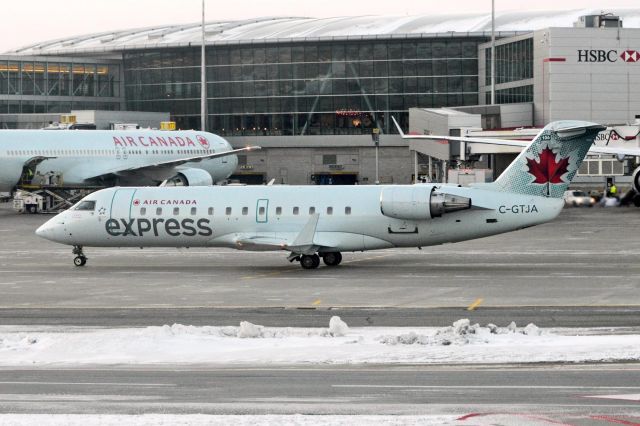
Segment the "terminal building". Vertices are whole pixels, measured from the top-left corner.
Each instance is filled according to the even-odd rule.
[[[579,119],[618,124],[633,122],[640,113],[640,11],[615,9],[615,15],[592,11],[502,13],[496,16],[495,103],[491,98],[491,17],[485,14],[384,17],[347,17],[320,19],[284,17],[208,23],[205,28],[207,76],[207,130],[227,138],[234,146],[259,144],[264,150],[240,157],[237,179],[251,184],[273,180],[288,184],[409,183],[419,176],[445,181],[451,167],[472,165],[498,172],[514,153],[499,151],[475,155],[452,144],[446,148],[425,143],[411,145],[400,138],[390,117],[396,117],[404,131],[460,133],[469,130],[541,126],[557,119]],[[169,113],[179,128],[200,128],[200,73],[201,24],[191,24],[107,32],[42,42],[0,55],[0,128],[23,127],[29,114],[56,114],[79,110],[101,110]],[[584,174],[597,179],[609,174],[624,175],[630,166],[620,162],[615,171],[595,166]],[[371,134],[379,133],[379,171],[376,177],[376,151]]]

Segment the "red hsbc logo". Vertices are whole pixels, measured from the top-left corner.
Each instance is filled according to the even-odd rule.
[[[625,50],[620,56],[623,61],[628,62],[637,62],[640,58],[640,52],[633,50]]]
[[[620,59],[625,62],[630,63],[634,63],[640,61],[640,51],[629,49],[620,53],[615,49],[604,50],[602,49],[580,49],[577,51],[578,55],[578,62],[599,63],[615,63]]]

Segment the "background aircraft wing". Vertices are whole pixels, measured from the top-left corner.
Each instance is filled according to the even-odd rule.
[[[262,149],[258,146],[250,146],[248,147],[202,155],[187,157],[183,157],[178,159],[162,161],[136,166],[121,168],[114,167],[108,170],[102,170],[98,173],[84,177],[86,180],[98,178],[116,174],[131,173],[164,169],[170,169],[189,162],[199,162],[203,160],[225,157],[225,156],[234,155],[243,152],[247,152]]]
[[[143,169],[161,167],[175,167],[190,162],[199,162],[203,160],[225,157],[225,156],[234,155],[243,152],[248,152],[261,149],[259,146],[251,146],[243,148],[220,152],[202,155],[182,158],[178,159],[159,162],[138,167],[133,167],[122,170],[125,171],[137,171]]]
[[[446,136],[434,135],[408,135],[404,134],[393,116],[392,118],[402,138],[407,139],[444,140],[448,140],[472,143],[488,144],[508,146],[526,147],[531,143],[527,141],[503,139]],[[635,148],[631,147],[627,148],[617,147],[604,147],[593,145],[588,152],[591,154],[596,154],[617,155],[618,157],[629,156],[640,156],[640,148]],[[564,131],[570,131],[575,129],[561,129]]]

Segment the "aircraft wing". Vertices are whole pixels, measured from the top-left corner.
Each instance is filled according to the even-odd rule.
[[[299,232],[278,233],[278,237],[265,234],[242,234],[236,237],[234,242],[236,249],[257,251],[284,250],[299,254],[313,254],[321,248],[330,248],[332,245],[323,244],[316,233],[317,224],[319,219],[319,214],[316,213],[310,216],[309,220]]]
[[[122,170],[125,171],[137,171],[143,169],[153,168],[172,167],[178,166],[190,162],[199,162],[203,160],[225,157],[231,155],[235,155],[242,152],[248,152],[261,149],[259,146],[251,146],[243,148],[220,152],[212,153],[203,155],[183,158],[154,163],[139,167],[133,167]]]
[[[203,160],[225,157],[231,155],[235,155],[242,152],[248,152],[261,149],[261,146],[251,146],[243,148],[189,157],[185,157],[173,160],[162,161],[143,165],[125,168],[113,168],[109,170],[102,170],[97,174],[85,177],[86,180],[93,179],[109,175],[121,173],[133,173],[141,171],[175,167],[190,162],[199,162]]]
[[[395,118],[392,118],[400,134],[403,139],[415,139],[438,140],[448,140],[472,143],[488,144],[508,146],[526,147],[531,143],[527,141],[503,139],[482,138],[470,137],[441,136],[435,135],[407,135],[403,133]],[[593,145],[588,152],[591,154],[601,154],[623,156],[640,156],[640,148],[630,148],[604,147]],[[577,129],[568,128],[566,129],[562,129],[562,131],[569,132]]]

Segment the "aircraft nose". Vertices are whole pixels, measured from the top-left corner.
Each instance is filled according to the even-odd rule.
[[[60,241],[58,235],[60,234],[59,229],[61,225],[55,222],[54,223],[54,218],[46,222],[42,225],[35,231],[36,235],[42,238],[56,242]]]

